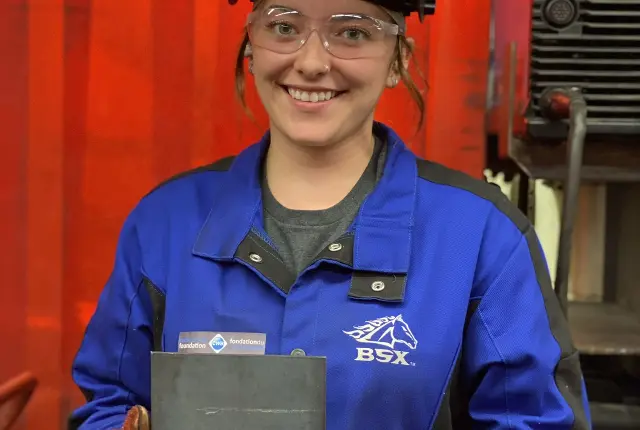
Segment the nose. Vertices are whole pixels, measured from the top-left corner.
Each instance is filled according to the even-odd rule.
[[[298,52],[294,64],[294,69],[306,78],[311,79],[315,79],[327,73],[330,69],[329,65],[331,58],[331,54],[326,50],[322,39],[317,31],[313,31],[305,44]]]

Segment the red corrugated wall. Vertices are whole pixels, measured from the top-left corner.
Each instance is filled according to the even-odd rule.
[[[262,135],[267,121],[253,90],[247,95],[258,122],[254,125],[242,112],[233,93],[233,66],[248,2],[232,7],[221,0],[0,0],[0,217],[0,272],[3,276],[0,292],[0,382],[26,369],[35,372],[41,382],[18,429],[64,429],[68,412],[83,400],[70,379],[70,365],[100,291],[110,271],[118,232],[127,213],[152,186],[175,173],[239,151]],[[387,91],[376,116],[398,130],[420,156],[425,154],[427,131],[414,136],[417,114],[405,89]],[[434,25],[409,23],[418,48],[416,59],[427,77],[448,76],[448,85],[457,86],[450,70],[429,68],[427,53]],[[432,139],[442,139],[462,107],[452,106],[453,111],[430,110],[429,121],[440,125],[430,131]],[[451,20],[455,7],[441,1],[442,19]],[[451,53],[447,53],[440,37],[441,55],[448,55],[447,69],[455,66]],[[471,0],[461,0],[458,10],[465,9]],[[451,30],[448,35],[449,42],[460,39]],[[468,172],[478,175],[473,163]]]

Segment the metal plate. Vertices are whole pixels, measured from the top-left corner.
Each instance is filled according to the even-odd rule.
[[[152,425],[153,430],[247,430],[251,429],[272,430],[292,429],[307,430],[325,430],[326,412],[326,359],[318,357],[301,357],[262,355],[251,356],[166,353],[151,353]]]
[[[637,143],[638,139],[624,140],[612,140],[610,141],[602,141],[588,140],[585,144],[581,179],[585,182],[640,182],[640,147]],[[533,179],[543,179],[557,181],[565,181],[567,169],[566,159],[567,155],[567,147],[563,143],[551,144],[548,138],[546,143],[544,138],[529,142],[516,138],[512,138],[509,150],[509,156]],[[590,139],[588,134],[586,139]]]
[[[601,355],[640,355],[640,318],[619,305],[606,303],[571,303],[568,311],[570,325],[575,346],[582,354]]]

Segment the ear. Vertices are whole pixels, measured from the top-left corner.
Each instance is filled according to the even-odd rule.
[[[247,43],[246,47],[245,45],[244,56],[246,58],[251,58],[253,54],[252,49],[251,43]]]
[[[399,82],[401,78],[400,69],[404,70],[408,70],[411,59],[411,54],[415,45],[415,40],[412,38],[406,38],[408,49],[404,44],[400,44],[402,64],[395,60],[390,69],[390,72],[387,81],[387,87],[394,88]]]
[[[398,66],[398,62],[394,61],[391,65],[389,69],[388,77],[387,78],[386,85],[388,88],[392,88],[396,87],[399,82],[401,78],[401,77]]]
[[[402,58],[403,66],[404,70],[408,70],[412,55],[412,53],[415,47],[415,41],[413,38],[409,37],[406,39],[408,47],[402,46]]]
[[[395,88],[398,84],[400,79],[398,73],[394,72],[390,73],[386,83],[387,88]]]

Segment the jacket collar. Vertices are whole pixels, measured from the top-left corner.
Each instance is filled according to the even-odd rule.
[[[416,158],[406,147],[397,134],[381,123],[374,123],[374,133],[386,140],[388,146],[387,157],[383,174],[375,189],[364,202],[353,224],[347,240],[352,241],[352,255],[343,262],[359,271],[394,274],[406,274],[409,267],[416,195],[417,171]],[[262,227],[262,202],[260,185],[261,165],[271,136],[267,132],[260,141],[240,153],[235,159],[220,185],[208,217],[202,227],[193,249],[195,255],[218,260],[232,260],[236,254],[239,246],[256,226]]]

